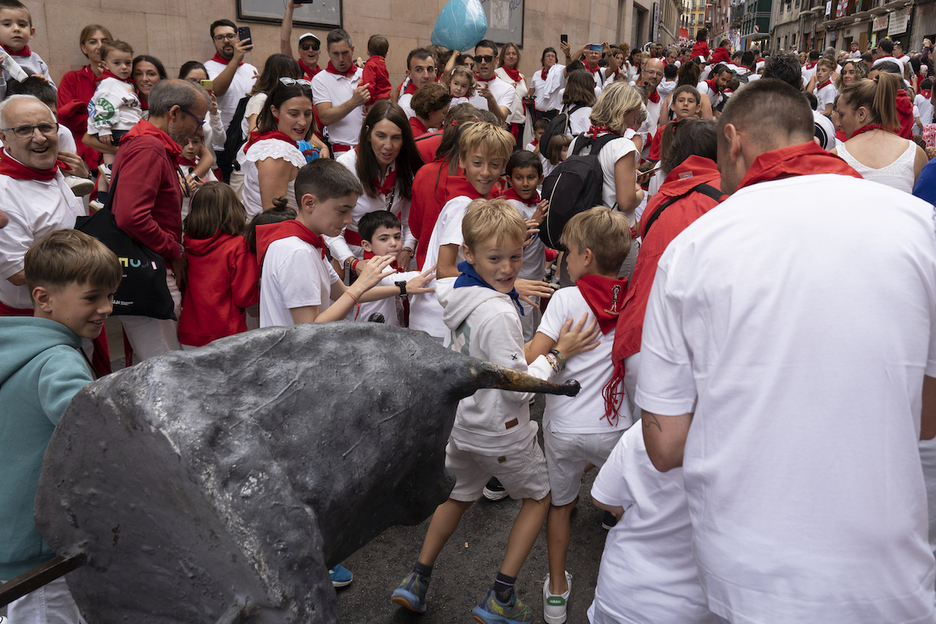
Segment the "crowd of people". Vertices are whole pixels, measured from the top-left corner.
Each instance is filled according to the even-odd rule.
[[[578,397],[546,397],[541,447],[527,394],[485,389],[460,402],[444,460],[456,486],[432,517],[417,560],[389,599],[406,610],[426,612],[434,562],[468,508],[481,497],[523,500],[493,584],[471,612],[476,622],[532,622],[534,610],[514,591],[518,575],[545,522],[549,563],[541,602],[548,624],[565,623],[573,581],[565,566],[573,540],[570,519],[586,472],[599,467],[591,495],[610,528],[588,617],[593,624],[632,622],[934,622],[936,518],[926,499],[936,482],[936,232],[934,226],[936,134],[931,43],[909,56],[886,37],[871,50],[762,54],[758,49],[732,51],[727,39],[711,50],[704,29],[690,48],[588,42],[575,50],[565,37],[543,50],[534,75],[520,73],[521,46],[481,40],[469,54],[428,45],[408,52],[402,84],[389,81],[387,37],[371,35],[363,61],[344,29],[292,38],[293,0],[288,0],[279,49],[258,68],[245,60],[253,45],[228,18],[209,24],[214,57],[186,62],[172,80],[162,64],[96,24],[84,27],[78,43],[89,64],[54,81],[28,42],[34,30],[29,10],[17,0],[0,0],[0,45],[27,75],[4,69],[0,90],[0,334],[1,455],[8,471],[0,487],[0,579],[11,579],[54,557],[32,523],[32,504],[47,442],[75,392],[112,369],[103,324],[120,300],[121,263],[103,243],[83,232],[79,216],[109,210],[118,228],[164,260],[172,315],[118,314],[129,354],[139,361],[259,328],[339,321],[380,322],[425,332],[443,346],[545,379],[581,382]],[[49,612],[77,622],[77,610],[61,578],[9,605],[10,624],[49,622]],[[336,588],[351,583],[352,574],[339,564],[330,571]]]

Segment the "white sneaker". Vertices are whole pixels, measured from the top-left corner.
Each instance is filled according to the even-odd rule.
[[[75,196],[80,197],[87,195],[94,191],[96,185],[92,180],[75,176],[66,176],[65,179],[66,184],[70,187]]]
[[[550,583],[550,576],[548,573],[545,580],[543,593],[544,619],[548,624],[563,624],[567,618],[567,605],[571,590],[572,575],[566,571],[565,573],[568,589],[561,595],[552,594],[549,589]]]
[[[107,164],[101,163],[98,166],[98,170],[100,174],[104,176],[107,182],[110,183],[111,179],[111,166]]]
[[[93,200],[88,203],[90,208],[94,213],[104,208],[104,204],[97,200]]]

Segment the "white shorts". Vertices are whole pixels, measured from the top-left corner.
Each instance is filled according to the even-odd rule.
[[[560,433],[551,431],[549,426],[543,426],[549,483],[552,494],[552,504],[556,506],[566,505],[573,502],[578,495],[586,464],[590,462],[600,468],[605,462],[625,430],[621,430],[604,433]]]
[[[7,607],[7,616],[10,624],[79,624],[84,622],[70,593],[64,578],[58,578],[15,601],[11,602]]]
[[[464,502],[472,502],[481,498],[485,486],[492,476],[497,477],[511,498],[540,500],[548,495],[550,491],[545,459],[535,436],[524,450],[505,456],[487,456],[457,449],[449,440],[446,449],[445,467],[456,477],[456,484],[450,495],[452,499]]]

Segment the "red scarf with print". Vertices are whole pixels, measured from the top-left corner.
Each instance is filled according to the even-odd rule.
[[[216,53],[210,60],[214,61],[218,63],[226,66],[230,63],[232,59],[228,59],[224,57],[219,53]],[[239,61],[238,66],[239,67],[245,63]]]
[[[514,83],[518,83],[522,81],[522,77],[518,69],[514,68],[514,69],[507,68],[506,66],[502,66],[502,68],[513,81]]]
[[[627,288],[627,278],[614,279],[598,275],[585,275],[574,283],[598,321],[600,330],[604,336],[614,330],[616,326]],[[616,426],[619,416],[618,411],[621,402],[615,400],[603,390],[605,409],[602,419],[606,419],[612,427]]]
[[[135,84],[135,81],[131,78],[121,78],[111,72],[105,68],[102,72],[100,80],[107,78],[113,78],[131,85]]]
[[[313,69],[309,68],[301,59],[297,61],[304,74],[304,79],[311,81],[314,76],[321,71],[321,68],[317,66]]]
[[[2,47],[10,56],[15,57],[28,57],[31,55],[31,51],[28,45],[25,45],[20,51],[16,52],[12,51],[8,46],[2,44]]]
[[[806,70],[812,70],[815,66],[816,68],[817,63],[807,63],[805,67]]]
[[[345,72],[341,72],[334,67],[331,61],[329,61],[325,70],[329,73],[341,76],[351,79],[357,70],[357,68],[353,63]]]
[[[49,181],[55,178],[57,172],[60,168],[64,170],[70,170],[67,164],[59,160],[56,160],[54,166],[47,170],[41,170],[26,166],[13,158],[3,149],[0,153],[0,175],[10,177],[16,179],[30,180]]]
[[[738,190],[757,183],[797,176],[828,173],[849,176],[861,179],[861,175],[838,156],[824,150],[811,140],[810,142],[766,152],[757,157],[738,186]]]
[[[515,188],[511,187],[502,194],[501,197],[506,200],[515,200],[523,204],[530,206],[537,206],[541,200],[539,193],[535,192],[533,197],[528,200],[520,197]]]
[[[265,254],[272,243],[285,238],[295,237],[320,250],[323,260],[326,253],[324,241],[297,220],[288,220],[282,222],[257,226],[256,230],[258,258],[260,266],[262,267]]]
[[[245,154],[251,146],[260,141],[270,139],[280,140],[288,143],[294,147],[298,147],[297,142],[281,131],[277,130],[272,130],[265,132],[251,132],[249,140],[244,146],[243,151]]]

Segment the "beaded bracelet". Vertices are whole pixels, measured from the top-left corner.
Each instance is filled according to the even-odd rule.
[[[560,371],[558,359],[551,353],[549,353],[545,356],[547,360],[554,372],[558,374]]]
[[[551,349],[549,353],[554,355],[558,359],[560,363],[560,371],[565,369],[566,365],[566,359],[561,352],[555,349]]]

